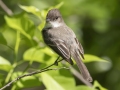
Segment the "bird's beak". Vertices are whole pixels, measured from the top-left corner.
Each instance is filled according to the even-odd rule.
[[[49,22],[51,20],[48,18],[47,17],[46,22]]]

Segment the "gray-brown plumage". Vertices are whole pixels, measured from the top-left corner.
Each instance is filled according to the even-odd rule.
[[[75,60],[78,67],[82,75],[86,80],[91,82],[92,81],[92,77],[90,76],[89,72],[84,64],[81,59],[80,57],[81,55],[83,59],[84,57],[84,51],[81,45],[78,41],[78,39],[77,39],[75,34],[74,33],[64,22],[64,20],[63,20],[61,15],[58,9],[53,9],[49,11],[46,17],[46,22],[45,26],[42,31],[43,38],[46,44],[52,49],[59,55],[69,63],[72,65],[73,65],[73,62],[71,58],[73,58]]]

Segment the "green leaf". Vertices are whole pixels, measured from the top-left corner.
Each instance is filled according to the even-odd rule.
[[[21,9],[25,10],[25,11],[33,14],[41,19],[41,13],[39,9],[33,6],[27,6],[19,5]]]
[[[41,22],[39,26],[38,25],[39,30],[42,30],[44,26],[45,22],[46,14],[47,14],[47,10],[41,10],[41,11],[37,8],[33,6],[27,6],[19,5],[21,9],[25,10],[27,12],[31,13],[39,18]]]
[[[63,70],[63,69],[59,71],[63,72],[67,74],[62,75],[64,74],[62,74],[58,71],[53,71],[52,73],[52,71],[47,73],[45,72],[40,74],[43,82],[47,89],[48,90],[74,90],[75,86],[75,82],[74,78],[73,78],[68,70]]]
[[[39,30],[41,31],[43,28],[45,24],[45,19],[47,12],[47,10],[41,10],[41,11],[37,8],[33,6],[27,6],[19,5],[21,9],[25,10],[27,12],[31,13],[39,18],[41,23],[40,24],[38,27]],[[41,36],[42,36],[42,35],[41,34]],[[41,37],[40,38],[41,40]]]
[[[60,85],[58,84],[60,83],[58,83],[48,74],[44,72],[44,73],[41,74],[42,80],[47,89],[48,90],[66,90]]]
[[[41,32],[42,30],[43,29],[45,24],[45,19],[38,27],[38,28]],[[42,36],[42,35],[41,34],[41,36]]]
[[[0,70],[7,71],[8,72],[12,67],[9,61],[4,58],[1,56],[0,57]]]
[[[58,4],[53,7],[55,8],[59,8],[65,3],[63,1]]]
[[[49,63],[52,61],[53,63],[53,60],[56,60],[56,54],[52,52],[49,48],[45,47],[47,48],[40,48],[35,47],[28,49],[24,54],[23,58],[24,58],[25,61],[35,61],[45,63]],[[49,61],[50,61],[50,62],[49,62]]]
[[[0,79],[0,89],[2,86],[2,81]]]
[[[58,8],[59,9],[64,3],[65,2],[60,2],[60,3],[54,6],[52,6],[47,10],[55,9],[53,8]]]
[[[2,44],[7,45],[7,41],[6,40],[2,34],[1,32],[0,34],[0,44]]]
[[[2,74],[0,74],[0,88],[1,88],[3,83],[5,79],[4,75]]]
[[[97,90],[88,86],[82,85],[78,86],[73,90]]]
[[[98,82],[99,81],[94,81],[94,85],[93,86],[94,88],[99,87],[100,90],[109,90],[101,86]]]
[[[85,63],[97,61],[98,62],[108,62],[108,61],[98,57],[94,55],[86,54],[84,56],[85,58],[86,59],[82,61],[85,62]]]
[[[11,17],[5,16],[5,18],[7,25],[15,30],[18,30],[19,31],[26,37],[30,40],[34,34],[35,28],[36,30],[34,23],[28,18],[26,14],[21,14]]]
[[[42,84],[39,79],[35,76],[27,76],[29,77],[25,77],[19,80],[13,85],[12,90],[17,90],[23,88],[33,87],[40,86]],[[16,79],[17,77],[22,75],[22,72],[14,72],[12,75],[12,80]],[[35,83],[34,84],[34,82],[35,82]]]

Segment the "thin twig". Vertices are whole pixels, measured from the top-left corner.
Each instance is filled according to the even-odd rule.
[[[1,90],[3,90],[9,86],[13,83],[17,81],[22,78],[33,75],[47,71],[54,70],[65,69],[69,69],[65,67],[58,68],[50,69],[48,68],[54,65],[56,65],[56,62],[54,63],[52,64],[40,70],[39,70],[26,74],[23,75],[18,77],[12,81],[10,82],[0,89]],[[62,59],[58,61],[57,62],[60,62],[64,59]]]
[[[7,14],[11,16],[12,14],[13,16],[13,12],[4,4],[2,0],[0,0],[0,5],[1,7]]]
[[[33,75],[47,71],[53,70],[66,69],[70,69],[68,68],[64,67],[58,68],[50,69],[51,66],[56,65],[56,61],[57,61],[57,63],[62,61],[63,60],[65,59],[58,60],[59,58],[58,56],[58,58],[54,63],[40,70],[37,70],[37,71],[26,74],[23,75],[18,77],[12,81],[10,82],[6,85],[0,89],[1,90],[3,90],[9,86],[13,83],[17,81],[22,78]],[[74,74],[72,75],[74,75],[81,81],[86,85],[92,87],[92,84],[84,79],[80,73],[71,66],[70,67],[71,72]]]

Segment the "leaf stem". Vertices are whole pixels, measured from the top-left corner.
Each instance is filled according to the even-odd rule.
[[[20,33],[21,32],[17,31],[16,42],[14,51],[15,57],[12,67],[12,68],[7,75],[5,81],[5,83],[9,82],[10,79],[14,71],[14,70],[17,65],[17,60],[18,50],[20,42]]]

